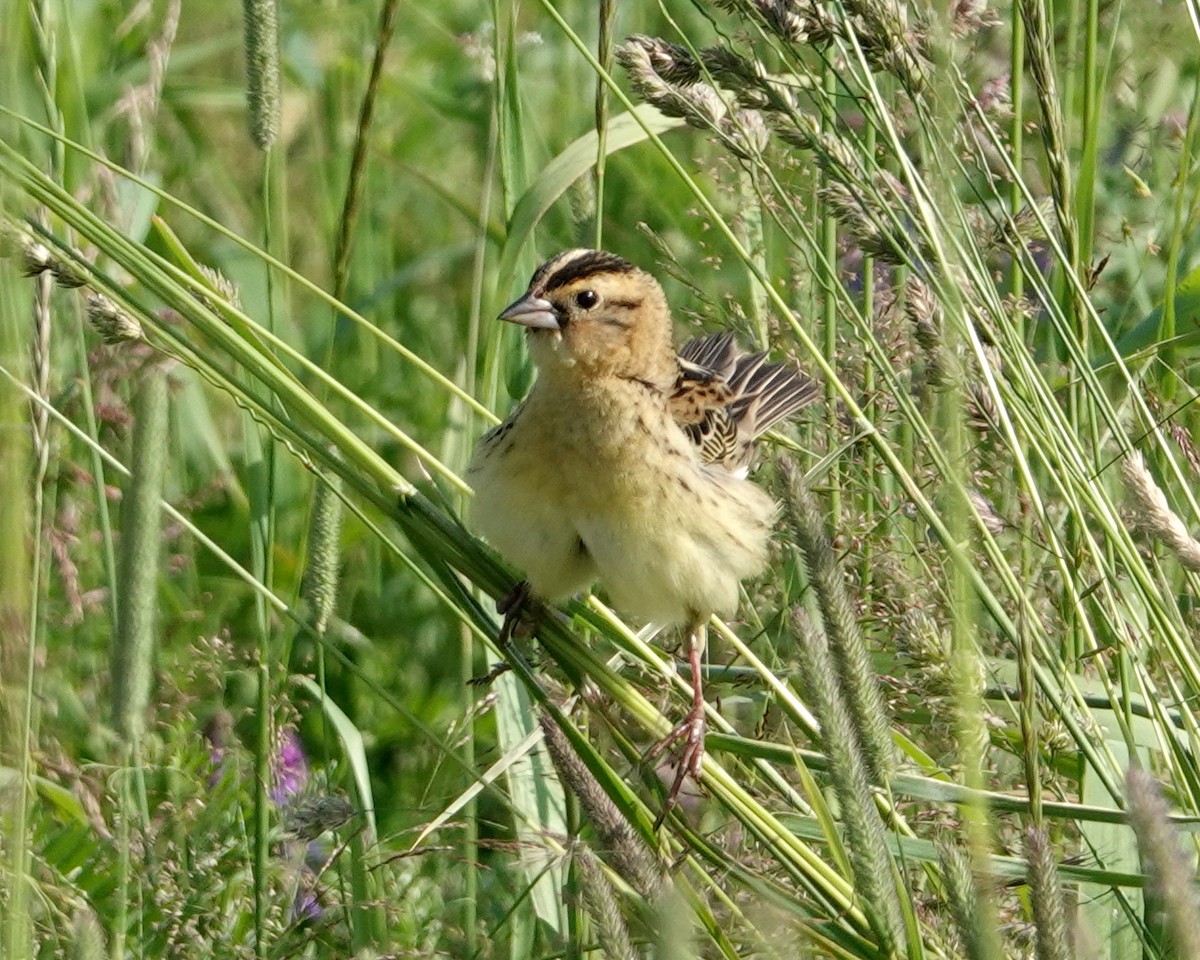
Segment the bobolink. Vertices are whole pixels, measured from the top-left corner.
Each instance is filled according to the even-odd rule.
[[[651,275],[612,253],[577,248],[557,255],[536,270],[524,295],[499,316],[525,327],[538,376],[527,397],[504,422],[482,436],[466,476],[475,490],[473,520],[479,532],[528,578],[501,608],[515,608],[530,593],[543,601],[560,601],[601,581],[617,610],[646,620],[686,627],[694,697],[690,713],[654,751],[685,741],[668,802],[673,802],[686,774],[698,776],[703,755],[704,711],[700,664],[709,616],[735,612],[740,581],[762,572],[778,507],[769,495],[746,478],[754,439],[816,396],[813,382],[788,364],[766,362],[765,354],[742,354],[729,333],[692,339],[677,353],[673,345],[671,314],[661,286]],[[508,609],[507,628],[519,611]]]

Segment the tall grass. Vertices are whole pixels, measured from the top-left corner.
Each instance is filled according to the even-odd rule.
[[[1196,35],[1182,10],[1016,0],[1010,9],[738,0],[631,10],[580,3],[283,5],[279,101],[262,102],[275,68],[251,58],[257,133],[248,133],[238,12],[202,3],[137,6],[31,0],[8,9],[12,56],[0,99],[0,177],[6,260],[0,267],[0,418],[4,423],[0,657],[4,955],[493,955],[953,957],[1185,956],[1196,936],[1190,822],[1200,811],[1195,594],[1200,553],[1191,363],[1196,350]],[[822,378],[828,403],[766,450],[756,475],[787,504],[771,571],[747,589],[738,621],[711,627],[709,752],[695,793],[656,830],[665,786],[642,757],[682,711],[689,685],[673,662],[675,639],[584,596],[503,655],[513,669],[486,686],[464,684],[498,658],[494,604],[518,575],[470,532],[463,469],[476,436],[527,389],[532,373],[518,335],[490,321],[549,253],[597,241],[661,275],[683,328],[726,326]],[[134,395],[144,368],[169,379],[169,424]],[[124,647],[121,610],[139,611],[137,647]],[[107,669],[129,649],[140,673]]]

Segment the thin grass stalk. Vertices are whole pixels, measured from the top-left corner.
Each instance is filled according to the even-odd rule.
[[[499,150],[494,136],[489,135],[474,242],[465,361],[463,365],[463,386],[494,400],[494,388],[484,388],[480,361],[481,315],[483,311],[486,263],[489,252],[487,224],[492,204],[492,193]],[[482,636],[471,629],[471,624],[464,619],[461,628],[461,701],[465,715],[472,709],[471,682]],[[477,949],[477,904],[480,879],[478,870],[466,871],[462,904],[462,923],[465,934],[465,948],[473,954]],[[477,801],[473,798],[464,811],[465,826],[462,832],[462,862],[469,862],[477,850],[480,830]],[[463,746],[464,759],[473,770],[476,756],[476,732],[473,724]],[[476,432],[477,414],[469,407],[461,404],[463,411],[463,429],[473,436]],[[488,113],[488,133],[495,131],[496,119],[494,110]],[[460,405],[455,397],[451,396],[451,410]],[[465,506],[465,497],[460,497],[460,510]]]
[[[1197,128],[1200,124],[1200,77],[1193,86],[1192,99],[1178,162],[1170,237],[1165,251],[1166,275],[1161,319],[1156,339],[1161,343],[1161,360],[1164,374],[1160,381],[1160,390],[1167,402],[1176,395],[1176,350],[1175,341],[1177,322],[1175,301],[1186,226],[1190,217],[1187,208]]]
[[[879,494],[889,498],[890,477],[884,473],[877,481],[865,483],[861,501],[865,525],[869,528],[881,523],[891,526],[893,522],[890,518],[885,520],[878,501]],[[876,258],[868,251],[864,251],[862,270],[863,283],[862,304],[862,315],[869,321],[874,318],[876,310],[875,288],[876,278]],[[866,416],[873,422],[878,422],[879,410],[877,400],[876,371],[874,364],[866,364],[863,377],[863,394],[868,398],[865,410]],[[874,541],[869,539],[864,543],[858,577],[865,594],[872,594],[874,584]],[[877,478],[875,450],[868,445],[863,452],[863,475],[868,478]],[[876,153],[876,126],[868,123],[864,138],[864,149],[870,157]]]
[[[1043,829],[1042,784],[1042,745],[1040,719],[1037,703],[1037,689],[1034,667],[1035,652],[1031,631],[1022,624],[1016,652],[1019,690],[1019,723],[1022,741],[1022,754],[1025,773],[1025,780],[1030,802],[1032,828]]]
[[[373,57],[360,108],[334,252],[333,293],[337,300],[344,300],[347,289],[349,263],[352,251],[354,228],[357,222],[365,174],[367,152],[372,129],[375,106],[382,78],[387,52],[393,38],[400,0],[384,0],[380,8]],[[331,330],[329,350],[333,349],[333,334]]]
[[[253,867],[255,950],[256,960],[265,960],[269,945],[267,923],[270,900],[269,847],[271,805],[268,794],[272,776],[272,763],[277,744],[271,679],[274,656],[271,621],[267,605],[261,595],[255,594],[254,599],[257,646],[255,673],[257,688],[255,715],[257,733],[254,750],[255,777],[253,827]],[[251,570],[255,579],[274,591],[273,560],[274,529],[271,491],[274,460],[269,442],[264,444],[258,425],[247,412],[242,419],[251,506],[250,540],[251,544]]]
[[[42,273],[35,279],[33,305],[31,349],[31,369],[33,390],[39,398],[48,399],[51,367],[51,295],[54,281],[49,273]],[[34,464],[35,512],[40,516],[42,512],[42,490],[50,460],[49,417],[47,408],[38,402],[30,407]],[[37,529],[41,528],[40,520]]]
[[[1068,344],[1086,358],[1090,355],[1091,309],[1081,285],[1087,276],[1082,268],[1079,225],[1075,215],[1075,201],[1068,150],[1068,139],[1058,87],[1053,50],[1053,36],[1047,0],[1021,0],[1021,14],[1024,21],[1030,69],[1041,111],[1040,130],[1050,175],[1050,184],[1064,255],[1061,265],[1066,291],[1070,336],[1060,339],[1059,348]],[[1075,436],[1083,436],[1085,431],[1086,391],[1082,384],[1073,381],[1068,394],[1068,416]],[[1062,656],[1075,660],[1084,652],[1077,629],[1068,624],[1067,645]],[[1068,547],[1074,554],[1079,531],[1070,532]],[[1091,360],[1084,360],[1081,366],[1086,366]],[[1067,21],[1074,27],[1074,18]]]
[[[5,837],[0,868],[0,936],[5,956],[24,959],[33,956],[31,893],[36,887],[31,871],[32,755],[35,716],[34,679],[37,659],[30,617],[30,505],[29,488],[31,455],[27,397],[14,384],[0,382],[0,432],[6,439],[4,455],[0,457],[0,495],[5,506],[0,512],[0,541],[7,545],[0,563],[0,710],[0,763],[17,772],[5,803],[0,804],[0,832]],[[29,315],[19,307],[12,271],[0,268],[0,363],[29,378],[28,330],[21,319]],[[0,75],[10,91],[15,89],[11,68]],[[11,195],[8,190],[0,194],[0,209],[6,208]]]
[[[282,151],[271,150],[279,127],[278,11],[275,0],[243,0],[246,17],[248,92],[252,137],[267,156],[262,168],[263,247],[285,261],[288,257],[276,248],[275,237],[286,237],[286,231],[276,231],[276,216],[283,208],[276,200],[276,182],[282,183]],[[277,745],[272,683],[275,653],[269,607],[260,593],[253,596],[257,642],[255,672],[257,681],[253,839],[254,935],[256,960],[265,960],[269,950],[268,911],[270,903],[270,833],[271,807],[269,796],[273,760]],[[250,505],[251,571],[270,590],[274,590],[278,464],[275,448],[248,412],[242,419]],[[278,294],[274,272],[264,265],[268,334],[275,335]],[[359,927],[351,922],[352,937]]]
[[[1078,227],[1078,262],[1074,265],[1077,275],[1086,276],[1090,273],[1094,236],[1096,180],[1098,176],[1098,159],[1100,124],[1100,102],[1097,94],[1103,80],[1098,55],[1098,37],[1099,5],[1097,0],[1085,0],[1084,48],[1079,77],[1082,88],[1082,111],[1080,133],[1080,157],[1075,188],[1075,214]]]
[[[1007,132],[1012,169],[1019,171],[1024,168],[1025,156],[1024,150],[1025,30],[1023,18],[1014,11],[1010,18],[1010,54],[1009,61],[1010,91],[1013,113]],[[1024,294],[1024,274],[1018,258],[1013,258],[1009,274],[1009,289],[1014,301],[1012,316],[1016,339],[1023,342],[1026,338],[1026,318],[1018,306]],[[1019,176],[1010,180],[1008,193],[1010,215],[1014,215],[1024,207],[1020,180]],[[1013,0],[1014,8],[1021,0]]]
[[[485,386],[481,367],[481,317],[485,301],[485,275],[490,251],[488,241],[488,221],[491,214],[493,188],[500,151],[496,140],[497,116],[494,108],[488,112],[487,148],[474,240],[465,361],[463,365],[463,387],[494,403],[495,383]],[[472,678],[484,634],[464,616],[461,626],[461,702],[465,716],[473,709]],[[463,879],[463,895],[461,905],[465,949],[473,955],[478,949],[478,893],[480,886],[480,871],[468,870]],[[461,845],[463,862],[469,862],[477,851],[480,832],[477,801],[473,798],[465,809]],[[462,406],[463,430],[473,436],[477,433],[478,414],[470,406],[459,403],[458,398],[451,396],[451,409]],[[472,724],[463,743],[463,758],[472,770],[476,761],[476,727]],[[453,601],[443,594],[444,603],[454,608]],[[459,497],[461,510],[465,506],[465,497]]]
[[[827,272],[821,284],[825,291],[822,300],[823,355],[832,376],[826,381],[826,405],[827,427],[830,436],[836,436],[838,431],[838,400],[834,386],[838,365],[838,317],[836,299],[830,292],[839,286],[836,274],[838,230],[837,221],[827,203],[821,203],[818,208],[822,213],[819,227],[821,256],[818,268]],[[830,466],[827,482],[829,488],[827,497],[830,523],[837,530],[842,523],[840,466],[836,459]],[[830,103],[836,97],[838,84],[836,72],[831,64],[826,64],[823,76],[823,90]],[[830,119],[824,114],[821,119],[822,133],[830,133]],[[818,185],[824,187],[829,185],[829,174],[823,171]]]
[[[134,404],[131,456],[133,471],[122,505],[119,579],[116,585],[118,593],[118,630],[113,642],[112,661],[112,716],[115,727],[128,742],[138,744],[145,729],[150,696],[157,631],[157,595],[162,537],[160,508],[169,453],[169,387],[167,370],[160,364],[150,364],[143,369]]]
[[[593,245],[595,249],[603,249],[603,229],[605,185],[605,173],[607,153],[607,138],[610,110],[607,88],[600,76],[596,77],[594,99],[594,122],[597,135],[597,147],[596,162],[593,170],[594,204]],[[600,0],[597,11],[598,22],[597,61],[605,72],[611,71],[613,56],[613,28],[616,10],[615,0]]]

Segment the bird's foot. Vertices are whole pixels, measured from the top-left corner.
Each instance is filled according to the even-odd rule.
[[[520,581],[497,601],[496,609],[504,618],[497,640],[502,649],[514,639],[526,639],[535,633],[543,611],[540,603],[534,596],[529,581]]]
[[[654,825],[656,830],[678,802],[681,790],[688,777],[696,784],[700,778],[705,750],[706,721],[704,711],[704,704],[702,700],[693,705],[682,722],[678,725],[651,749],[645,758],[650,762],[682,742],[682,747],[675,758],[674,776],[667,794],[664,807]]]
[[[514,638],[523,639],[532,636],[536,630],[541,613],[541,606],[534,597],[528,581],[520,581],[496,601],[496,611],[505,617],[497,636],[497,643],[503,651]],[[496,664],[485,674],[471,678],[468,682],[473,686],[487,686],[512,667],[508,664],[501,662]]]

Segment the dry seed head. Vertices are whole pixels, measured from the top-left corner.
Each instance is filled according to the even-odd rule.
[[[760,112],[756,110],[738,110],[737,112],[724,118],[720,124],[721,142],[733,153],[741,159],[752,160],[761,157],[769,144],[770,133]]]
[[[1025,855],[1030,878],[1037,945],[1037,957],[1041,960],[1066,960],[1071,956],[1061,887],[1059,882],[1053,848],[1044,829],[1031,826],[1025,830]]]
[[[852,193],[846,185],[840,182],[834,182],[821,189],[820,194],[821,198],[840,225],[863,247],[878,245],[880,233],[876,224],[867,214],[860,194]]]
[[[1008,526],[1007,521],[999,515],[994,506],[981,492],[974,488],[970,488],[967,492],[968,498],[980,518],[985,529],[994,536],[1001,534]]]
[[[931,288],[918,275],[912,274],[906,279],[904,307],[905,316],[913,326],[916,339],[920,347],[927,352],[937,351],[944,345],[943,328],[943,319],[940,306]]]
[[[96,331],[104,343],[112,345],[124,342],[144,339],[144,331],[139,321],[109,298],[102,294],[90,291],[86,296],[86,314],[88,322]]]
[[[869,63],[875,68],[896,75],[910,90],[918,91],[925,87],[928,65],[925,49],[928,45],[928,38],[922,30],[910,28],[904,7],[892,0],[850,0],[844,5],[851,15],[849,27],[843,32],[853,31]]]
[[[53,256],[49,248],[40,242],[33,241],[22,252],[22,272],[25,277],[33,277],[45,271],[52,269],[55,263]]]
[[[676,83],[668,81],[656,68],[655,61],[666,63],[669,74],[681,69],[673,54],[672,46],[656,39],[642,36],[634,36],[616,49],[616,58],[627,71],[631,84],[640,97],[667,115],[684,119],[691,125],[703,129],[713,130],[728,111],[727,106],[714,88],[707,84],[698,82]]]
[[[1122,462],[1121,472],[1133,509],[1134,525],[1147,536],[1163,543],[1176,555],[1182,565],[1189,571],[1200,572],[1200,542],[1193,538],[1181,518],[1171,510],[1165,495],[1153,478],[1140,453],[1135,451]]]
[[[819,194],[831,213],[852,240],[865,253],[873,255],[885,262],[900,265],[904,263],[890,232],[886,233],[880,228],[880,223],[886,223],[880,211],[872,208],[873,199],[864,191],[853,191],[843,183],[835,181],[820,189]]]
[[[1190,468],[1194,474],[1200,475],[1200,450],[1193,441],[1189,430],[1183,425],[1173,420],[1168,427],[1168,432],[1183,454]]]
[[[1023,205],[1008,226],[1022,246],[1038,242],[1043,242],[1048,239],[1047,232],[1042,223],[1053,228],[1057,223],[1054,213],[1052,198],[1044,197],[1033,206]]]
[[[313,495],[306,561],[301,591],[310,604],[313,629],[319,634],[324,634],[335,609],[338,596],[341,534],[343,514],[343,503],[341,497],[342,482],[340,477],[331,474],[328,482],[318,479]]]
[[[817,156],[822,168],[838,179],[848,182],[858,182],[864,177],[858,153],[846,139],[834,131],[821,131],[817,139]]]
[[[795,3],[788,0],[765,0],[756,4],[766,26],[781,38],[793,43],[811,42],[817,44],[827,43],[834,37],[835,23],[821,5]]]
[[[713,79],[730,88],[740,92],[743,88],[761,86],[767,77],[762,65],[743,56],[728,46],[712,46],[701,51],[701,62]]]
[[[813,150],[818,143],[821,133],[818,120],[810,114],[800,112],[790,116],[772,115],[768,117],[768,122],[774,132],[788,144],[803,150]]]
[[[25,224],[17,221],[3,220],[0,224],[0,256],[7,258],[20,258],[22,275],[32,277],[52,268],[55,262],[53,254],[50,248],[37,239]]]
[[[76,265],[62,258],[50,247],[39,239],[25,224],[14,221],[0,221],[0,257],[19,256],[22,274],[28,278],[48,271],[52,273],[56,282],[60,287],[72,289],[82,286],[87,282],[86,276]]]
[[[632,45],[637,47],[644,52],[648,69],[668,84],[691,84],[699,82],[703,79],[702,72],[688,48],[678,44],[673,44],[659,38],[642,35],[634,35],[629,37],[623,47]]]
[[[572,848],[573,858],[578,870],[583,901],[596,926],[597,936],[604,956],[613,960],[637,960],[638,954],[634,948],[614,889],[595,854],[583,842],[576,842]]]
[[[1026,322],[1032,322],[1038,315],[1038,308],[1036,303],[1026,296],[1017,297],[1010,293],[1005,295],[1002,299],[1004,313],[1009,319],[1018,318]]]
[[[962,38],[986,28],[1000,24],[1000,19],[994,11],[988,9],[987,0],[953,0],[949,10],[951,30],[955,36]]]
[[[1046,753],[1051,756],[1066,755],[1077,747],[1070,731],[1066,726],[1061,717],[1051,711],[1042,711],[1046,719],[1039,725],[1038,731],[1040,747]]]
[[[58,286],[68,289],[73,289],[83,286],[87,283],[87,277],[71,262],[61,259],[55,259],[50,268]]]
[[[253,140],[260,149],[266,150],[273,144],[279,132],[280,116],[279,15],[276,0],[243,0],[247,86],[247,99],[250,112],[250,129]]]
[[[656,899],[666,886],[666,878],[653,853],[631,826],[577,753],[550,713],[541,711],[538,718],[553,765],[563,783],[576,795],[596,830],[610,863],[620,876],[647,899]]]
[[[56,262],[50,249],[39,241],[33,240],[31,236],[29,243],[22,250],[22,272],[25,277],[33,277],[45,271],[53,269]]]
[[[995,123],[1005,122],[1012,119],[1013,115],[1011,74],[1006,72],[982,84],[976,98],[979,108]]]
[[[948,641],[941,633],[933,618],[921,610],[913,609],[906,614],[895,635],[896,646],[902,657],[911,662],[918,674],[918,685],[927,697],[944,697],[952,692],[953,684],[949,664]]]
[[[798,110],[790,110],[785,114],[769,113],[766,120],[773,132],[785,142],[800,149],[813,151],[821,169],[839,181],[856,182],[862,180],[862,168],[855,149],[837,132],[821,130],[819,118]]]
[[[216,293],[231,306],[237,309],[241,310],[240,291],[236,284],[218,270],[209,266],[201,264],[199,270]]]
[[[1135,767],[1128,772],[1126,783],[1129,821],[1136,836],[1138,849],[1147,879],[1147,894],[1158,906],[1165,920],[1177,957],[1200,957],[1200,905],[1197,901],[1194,868],[1181,847],[1177,832],[1169,820],[1169,809],[1156,780],[1142,769]]]
[[[966,423],[980,434],[991,434],[999,424],[998,411],[994,396],[985,383],[973,380],[966,385]]]

